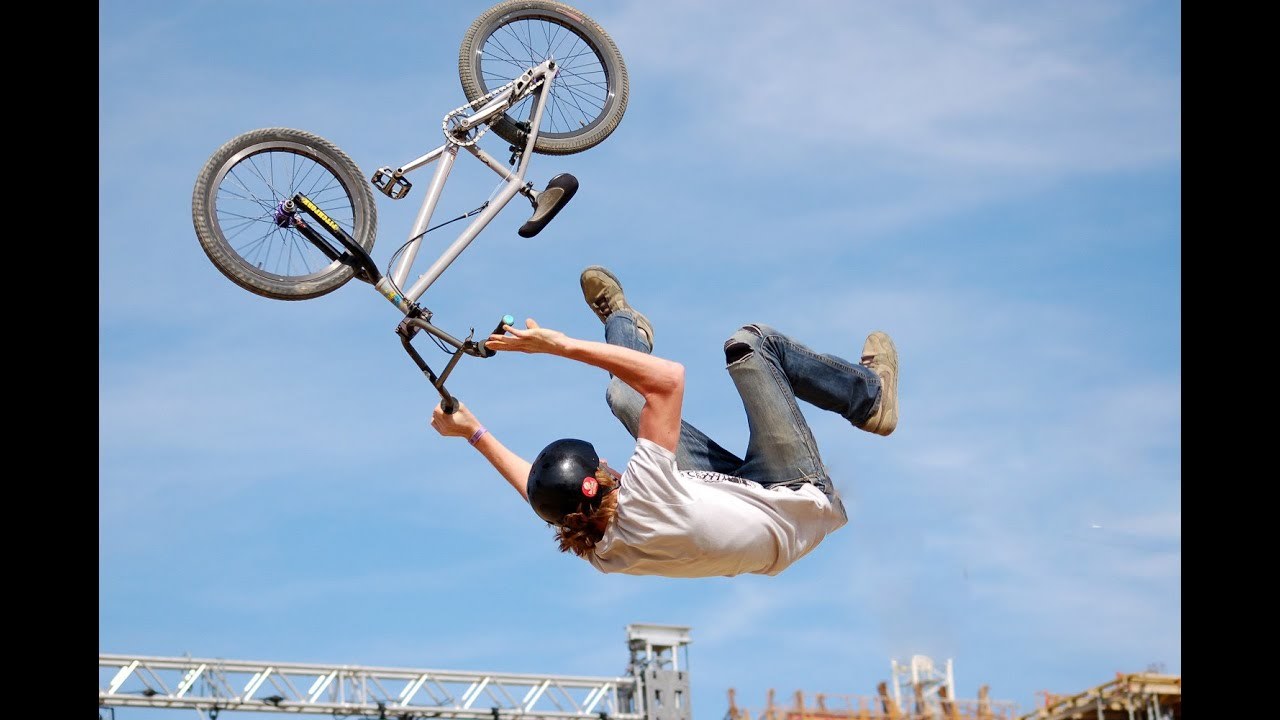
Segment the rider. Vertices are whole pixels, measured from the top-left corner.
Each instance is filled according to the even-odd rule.
[[[580,276],[585,299],[605,325],[605,343],[572,338],[528,319],[524,330],[504,325],[505,335],[492,334],[486,344],[495,350],[553,354],[601,368],[613,375],[606,396],[609,407],[637,441],[633,456],[621,474],[604,462],[590,443],[574,439],[557,440],[546,447],[531,464],[501,444],[464,405],[450,416],[437,405],[430,424],[443,436],[466,437],[531,505],[538,516],[555,527],[560,549],[584,558],[602,572],[679,577],[728,576],[744,573],[775,575],[811,551],[826,535],[847,524],[846,512],[795,400],[800,399],[845,417],[854,427],[887,436],[897,427],[898,354],[889,336],[879,330],[866,337],[860,364],[817,353],[766,325],[747,324],[725,342],[726,367],[743,401],[751,433],[744,457],[739,458],[681,419],[684,366],[652,355],[653,329],[647,318],[629,305],[617,278],[605,268],[591,265]]]

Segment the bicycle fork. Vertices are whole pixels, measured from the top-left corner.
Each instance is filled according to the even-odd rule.
[[[301,192],[292,198],[278,204],[273,216],[275,223],[281,227],[291,227],[297,231],[332,261],[337,261],[354,268],[356,277],[375,286],[383,295],[405,313],[405,319],[395,328],[405,350],[423,374],[441,396],[441,408],[447,414],[454,414],[460,402],[445,389],[445,382],[463,354],[484,358],[493,357],[497,352],[485,346],[485,340],[474,341],[474,327],[465,339],[460,341],[431,323],[432,313],[406,298],[397,291],[389,279],[384,277],[371,257],[348,233]],[[438,376],[412,345],[412,340],[419,331],[425,331],[455,349],[444,369]],[[329,231],[346,252],[341,252],[331,244],[329,240],[301,217],[299,209]],[[514,317],[505,314],[491,334],[503,333],[503,326],[514,324]]]
[[[484,338],[477,342],[473,340],[474,328],[462,342],[458,340],[429,322],[430,313],[425,318],[408,316],[398,325],[396,332],[400,337],[404,348],[426,378],[435,387],[442,397],[441,408],[447,414],[453,414],[458,406],[458,400],[445,389],[444,382],[464,353],[484,358],[495,356],[496,351],[486,347]],[[431,369],[412,345],[411,340],[419,330],[428,332],[440,340],[456,348],[441,374],[437,376]],[[512,315],[504,315],[491,334],[503,333],[503,327],[515,323]]]

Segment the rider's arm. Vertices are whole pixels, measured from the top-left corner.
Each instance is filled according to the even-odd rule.
[[[527,481],[531,464],[505,446],[486,430],[473,445],[493,466],[527,502]],[[457,411],[451,415],[445,414],[439,405],[434,409],[431,426],[444,436],[471,438],[481,429],[482,425],[466,407],[460,403]]]
[[[557,355],[606,370],[640,393],[646,400],[640,416],[639,436],[675,453],[679,437],[684,383],[684,367],[679,363],[616,345],[573,338],[561,332],[540,327],[530,318],[524,330],[504,326],[511,335],[491,335],[486,344],[493,349]]]

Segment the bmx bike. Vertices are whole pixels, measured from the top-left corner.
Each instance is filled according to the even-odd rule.
[[[432,323],[433,313],[417,301],[517,193],[529,199],[534,212],[517,233],[533,238],[553,219],[578,190],[578,180],[568,173],[556,174],[541,191],[525,179],[532,154],[563,155],[589,150],[607,138],[617,127],[626,108],[630,88],[623,58],[612,39],[594,20],[570,6],[551,0],[504,0],[475,19],[462,40],[457,67],[467,103],[443,116],[444,144],[396,168],[380,167],[367,181],[357,165],[336,145],[317,135],[291,128],[264,128],[240,134],[215,151],[198,174],[192,201],[193,222],[200,244],[214,265],[229,279],[250,292],[273,299],[302,300],[323,296],[355,278],[370,284],[404,315],[396,329],[404,349],[439,393],[443,411],[453,413],[459,404],[444,384],[463,354],[487,359],[495,354],[471,331],[462,341]],[[378,227],[372,187],[393,201],[406,198],[413,186],[407,176],[433,163],[435,167],[407,241],[392,254],[384,273],[370,256]],[[496,173],[503,183],[490,199],[466,214],[431,227],[432,217],[457,156],[464,150]],[[426,233],[468,216],[474,218],[426,270],[405,287]],[[439,373],[433,371],[411,343],[421,330],[452,355]],[[511,156],[506,166],[480,147],[479,141],[489,130],[508,143]],[[500,333],[515,320],[505,314],[493,332]]]

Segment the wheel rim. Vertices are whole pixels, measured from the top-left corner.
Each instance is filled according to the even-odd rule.
[[[551,56],[556,59],[558,69],[544,111],[538,137],[553,139],[571,137],[591,130],[607,118],[607,110],[616,98],[612,87],[615,71],[606,60],[606,54],[577,29],[566,22],[532,12],[528,14],[514,13],[504,16],[496,27],[485,36],[477,52],[478,79],[485,94],[504,85]],[[507,116],[515,121],[530,121],[536,97],[531,95],[507,112]]]
[[[241,263],[269,279],[294,283],[318,279],[343,266],[339,261],[332,261],[293,228],[278,226],[273,216],[279,203],[301,192],[314,202],[352,237],[356,237],[356,210],[351,199],[350,180],[304,145],[272,141],[251,146],[236,153],[226,162],[212,183],[212,218],[217,232]]]

